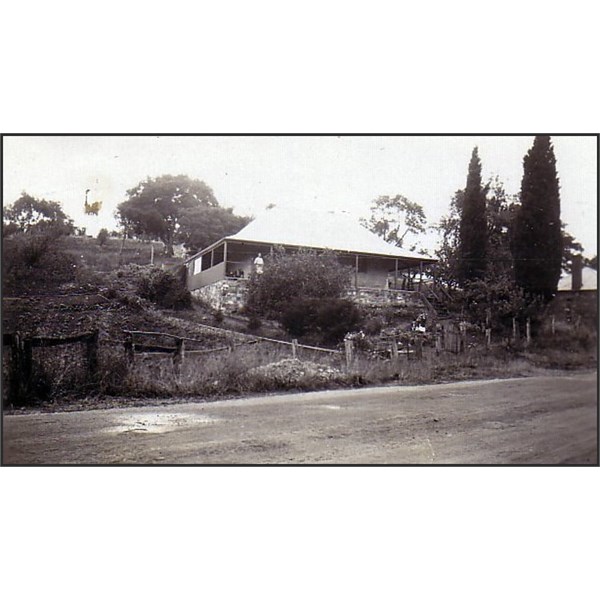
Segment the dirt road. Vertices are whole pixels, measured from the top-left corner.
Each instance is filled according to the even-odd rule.
[[[412,387],[388,387],[281,395],[220,402],[179,404],[170,406],[4,416],[3,464],[66,464],[161,463],[165,464],[250,463],[364,463],[597,464],[597,403],[596,372],[520,379],[483,381]]]

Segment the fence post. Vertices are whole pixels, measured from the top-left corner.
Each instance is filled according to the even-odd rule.
[[[518,333],[516,317],[513,317],[512,320],[512,340],[515,341],[516,341],[518,337]]]
[[[467,330],[465,322],[460,322],[459,325],[460,336],[459,343],[459,352],[466,352],[466,345],[467,347],[466,340],[467,339],[466,334]]]
[[[292,339],[292,355],[293,359],[296,359],[297,358],[298,350],[298,340],[296,339]]]
[[[346,365],[348,372],[351,368],[353,363],[354,353],[354,345],[353,340],[345,340],[344,345],[345,345]]]
[[[10,344],[11,348],[11,366],[9,390],[8,396],[10,400],[11,404],[18,404],[21,397],[23,374],[21,366],[22,360],[22,355],[20,345],[20,335],[15,333],[11,338]]]
[[[98,330],[94,330],[91,334],[86,343],[87,364],[88,376],[91,377],[96,373],[98,364],[98,346],[99,334]]]
[[[423,358],[423,345],[421,337],[417,337],[415,340],[415,346],[416,358],[420,360]]]
[[[176,376],[180,376],[184,358],[185,349],[184,340],[179,337],[176,341],[176,345],[172,360],[173,362],[173,366]]]
[[[26,339],[22,341],[22,364],[21,366],[23,374],[23,380],[26,388],[28,389],[30,385],[32,374],[33,368],[32,345],[31,340]]]
[[[395,364],[398,362],[398,344],[395,335],[392,339],[391,346],[391,355],[392,359]]]
[[[526,344],[529,345],[531,341],[531,325],[530,318],[528,318],[526,324]]]
[[[435,349],[436,355],[439,355],[442,350],[442,334],[439,332],[436,333],[435,342]]]
[[[491,346],[491,328],[487,328],[485,332],[486,342],[486,348],[489,350]]]
[[[129,366],[133,365],[134,361],[134,353],[133,334],[127,332],[126,337],[124,344],[125,354],[125,358],[128,365]]]

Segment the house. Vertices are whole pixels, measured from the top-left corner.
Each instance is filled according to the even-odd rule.
[[[582,267],[582,256],[574,256],[571,267],[571,273],[564,273],[560,278],[557,289],[557,293],[550,308],[550,313],[559,319],[570,323],[585,322],[592,326],[597,328],[598,303],[597,292],[597,271],[589,267]]]
[[[362,226],[348,214],[330,211],[291,210],[274,207],[267,210],[237,233],[219,240],[188,259],[185,263],[187,270],[187,287],[195,296],[203,299],[214,307],[236,309],[243,304],[245,283],[253,270],[256,257],[260,254],[267,258],[278,246],[292,252],[301,248],[334,251],[342,264],[353,268],[352,285],[357,296],[370,291],[372,295],[385,290],[395,290],[402,287],[402,282],[413,281],[415,272],[421,271],[425,265],[435,263],[435,259],[402,249],[388,243]]]

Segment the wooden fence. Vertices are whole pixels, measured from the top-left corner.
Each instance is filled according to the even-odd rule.
[[[26,399],[31,390],[33,369],[33,348],[45,348],[75,344],[85,344],[86,373],[91,379],[96,372],[98,363],[99,332],[95,330],[72,336],[52,337],[35,336],[31,337],[24,337],[17,333],[3,333],[3,351],[5,346],[9,347],[10,357],[10,363],[8,377],[8,392],[6,396],[9,403],[18,404]]]
[[[135,353],[144,354],[165,354],[170,355],[175,373],[180,373],[186,355],[204,355],[222,352],[233,352],[236,348],[264,343],[269,343],[290,348],[292,358],[297,358],[299,349],[305,349],[310,351],[341,355],[341,351],[308,345],[300,344],[295,339],[290,342],[276,339],[237,333],[211,327],[226,337],[230,334],[225,345],[213,348],[195,349],[189,347],[190,344],[205,344],[205,340],[203,340],[159,332],[123,330],[125,336],[124,347],[126,361],[130,366],[135,362]],[[151,338],[165,338],[173,344],[165,345],[148,343],[144,340]]]

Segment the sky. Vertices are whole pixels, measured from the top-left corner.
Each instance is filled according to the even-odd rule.
[[[270,202],[285,207],[313,210],[343,210],[358,218],[368,218],[370,202],[378,196],[400,194],[423,206],[429,225],[433,225],[448,212],[450,201],[455,191],[465,186],[469,160],[474,146],[479,146],[483,180],[497,174],[509,194],[518,193],[522,176],[522,159],[534,140],[532,136],[268,136],[264,137],[174,136],[54,136],[31,137],[4,137],[4,177],[3,204],[11,204],[24,190],[33,196],[61,202],[66,213],[94,236],[103,226],[111,230],[117,227],[113,214],[118,204],[126,199],[126,191],[144,179],[165,174],[184,174],[204,181],[212,188],[221,205],[233,208],[237,214],[257,216]],[[553,136],[561,194],[561,216],[569,231],[584,246],[584,255],[590,257],[597,254],[597,150],[595,137]],[[85,189],[90,189],[89,200],[103,202],[99,217],[83,214]],[[434,252],[438,238],[429,232],[421,241],[421,246]]]

